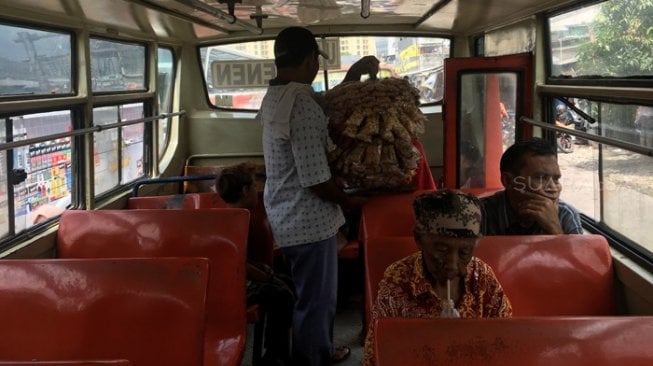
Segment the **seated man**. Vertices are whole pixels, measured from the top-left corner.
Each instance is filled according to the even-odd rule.
[[[501,181],[505,189],[481,200],[483,212],[483,220],[482,231],[484,235],[524,235],[547,234],[582,234],[583,232],[579,214],[573,207],[560,201],[561,185],[559,180],[561,176],[555,148],[543,139],[532,139],[516,143],[505,151],[500,161]]]
[[[266,219],[256,212],[258,197],[254,179],[254,166],[245,163],[223,169],[217,178],[216,188],[221,197],[229,207],[238,208],[244,208],[250,210],[250,225],[248,237],[247,274],[247,305],[258,304],[267,314],[266,318],[264,342],[266,350],[263,360],[265,365],[281,365],[290,363],[290,334],[295,297],[290,277],[276,272],[272,268],[272,263],[265,263],[265,258],[272,258],[273,242],[271,231]]]
[[[384,277],[379,284],[376,301],[372,306],[371,320],[365,344],[365,365],[374,365],[374,339],[373,324],[375,319],[382,317],[431,318],[440,317],[442,312],[449,310],[464,318],[493,317],[511,317],[513,308],[490,267],[479,259],[473,256],[480,234],[481,211],[478,200],[474,196],[457,191],[447,190],[440,190],[423,194],[416,198],[413,205],[416,219],[414,237],[420,251],[389,266],[384,273]]]

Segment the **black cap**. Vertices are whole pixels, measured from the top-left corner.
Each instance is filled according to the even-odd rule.
[[[314,36],[310,30],[302,27],[289,27],[282,30],[275,39],[274,48],[275,59],[303,58],[304,57],[311,52],[316,51],[324,58],[329,59],[327,54],[320,50]]]

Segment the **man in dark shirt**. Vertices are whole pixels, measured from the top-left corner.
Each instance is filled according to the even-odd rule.
[[[541,234],[582,234],[583,232],[579,214],[573,207],[559,200],[562,187],[559,181],[561,174],[557,159],[556,150],[548,143],[540,138],[516,143],[505,151],[500,161],[501,179],[505,189],[481,200],[483,212],[483,220],[482,231],[484,235],[518,235]]]

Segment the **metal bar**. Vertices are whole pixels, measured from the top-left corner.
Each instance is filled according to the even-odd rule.
[[[427,12],[422,15],[413,26],[416,28],[431,17],[434,14],[449,3],[452,1],[450,0],[440,0],[440,1],[434,4]]]
[[[520,117],[519,121],[521,122],[530,124],[547,130],[551,130],[579,137],[599,143],[617,147],[633,152],[648,156],[653,157],[653,149],[639,145],[592,134],[565,128],[538,121],[525,117]]]
[[[206,159],[234,157],[263,157],[263,152],[245,152],[243,153],[227,153],[205,154],[200,154],[190,155],[186,160],[185,166],[190,165],[191,161],[195,159]]]
[[[230,14],[198,0],[176,0],[177,2],[191,7],[213,16],[230,24],[234,24],[239,26],[244,29],[252,33],[259,35],[263,33],[263,30],[252,24],[243,21],[238,19]]]
[[[135,182],[132,193],[132,197],[138,197],[138,192],[141,186],[145,185],[154,184],[176,183],[188,181],[209,180],[215,180],[218,175],[205,175],[203,176],[180,176],[164,177],[140,180]]]
[[[540,84],[536,86],[536,90],[539,95],[575,97],[586,99],[612,100],[629,101],[635,103],[648,104],[653,97],[653,88],[641,88],[609,87],[611,88],[592,86],[550,85]]]
[[[224,33],[228,34],[231,32],[225,28],[219,26],[204,20],[200,18],[190,16],[186,14],[176,11],[154,4],[149,1],[143,0],[125,0],[132,3],[143,6],[148,8],[182,20],[201,25],[218,31]]]
[[[104,125],[100,125],[82,129],[39,137],[17,141],[13,141],[5,143],[0,143],[0,151],[13,149],[17,147],[26,146],[33,144],[67,137],[79,136],[101,131],[134,124],[149,122],[156,120],[177,116],[184,115],[186,111],[180,111],[173,113],[164,113],[156,116],[139,119],[120,122]]]

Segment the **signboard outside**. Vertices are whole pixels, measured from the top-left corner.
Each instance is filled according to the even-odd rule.
[[[270,79],[274,78],[276,71],[274,60],[269,59],[263,60],[216,60],[211,63],[212,80],[212,84],[219,88],[240,88],[267,87]],[[329,55],[329,60],[327,60],[327,69],[340,69],[340,51],[338,39],[328,39],[323,43],[322,50]]]

